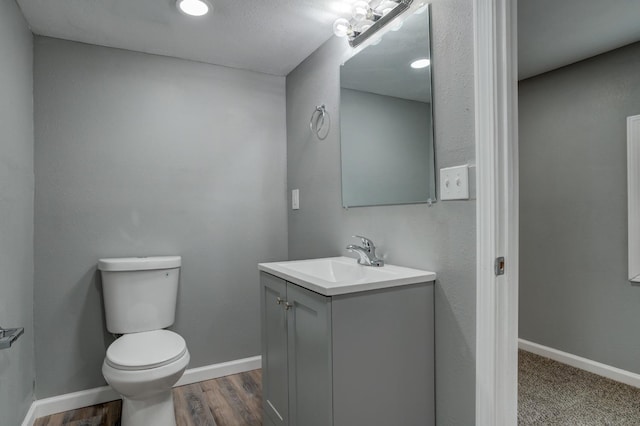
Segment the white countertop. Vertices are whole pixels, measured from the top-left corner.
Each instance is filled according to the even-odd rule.
[[[434,281],[437,273],[392,265],[385,265],[381,267],[364,266],[357,264],[356,259],[343,256],[328,258],[262,263],[258,264],[258,269],[323,295],[332,296],[400,286]]]

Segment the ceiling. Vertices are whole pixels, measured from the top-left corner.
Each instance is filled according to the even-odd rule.
[[[332,35],[332,21],[345,14],[336,11],[337,4],[354,0],[212,0],[214,12],[202,18],[190,18],[179,13],[173,0],[16,0],[35,34],[106,46],[176,57],[283,76],[287,74]],[[640,40],[640,0],[518,0],[519,50],[519,78],[527,78]]]
[[[523,79],[579,61],[640,40],[640,0],[518,0],[518,45],[519,79]]]
[[[199,18],[185,16],[177,10],[175,0],[16,0],[35,34],[99,45],[181,58],[244,69],[282,76],[286,75],[331,36],[333,20],[342,15],[334,10],[336,0],[211,0],[214,12]]]

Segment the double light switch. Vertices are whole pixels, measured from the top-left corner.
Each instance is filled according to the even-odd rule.
[[[440,169],[440,200],[469,200],[469,185],[468,166],[466,165]]]

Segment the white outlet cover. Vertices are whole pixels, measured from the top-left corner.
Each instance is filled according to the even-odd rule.
[[[469,200],[469,188],[468,165],[462,165],[464,166],[459,166],[440,169],[440,200]]]

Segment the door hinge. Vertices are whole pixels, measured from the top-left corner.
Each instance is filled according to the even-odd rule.
[[[495,261],[495,275],[497,276],[504,275],[505,269],[505,261],[504,257],[497,257]]]

